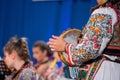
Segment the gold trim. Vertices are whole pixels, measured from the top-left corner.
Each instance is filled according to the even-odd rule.
[[[64,39],[64,37],[68,34],[72,32],[77,33],[81,34],[80,33],[82,32],[78,29],[74,29],[76,28],[72,29],[69,29],[61,34],[59,37]],[[63,52],[58,52],[58,54],[60,58],[61,61],[66,64],[70,66],[71,66],[64,56],[63,57]],[[73,66],[72,65],[72,67],[73,67]]]

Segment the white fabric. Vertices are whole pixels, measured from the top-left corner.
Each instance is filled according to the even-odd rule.
[[[112,17],[112,25],[113,27],[112,27],[114,31],[114,24],[117,22],[117,17],[116,13],[112,8],[108,7],[109,8],[100,8],[95,10],[92,14],[97,14],[98,13],[111,15]],[[107,38],[103,38],[103,41],[100,49],[98,53],[102,53],[106,46],[105,44],[111,40]]]
[[[115,10],[110,7],[106,8],[100,8],[95,10],[92,14],[92,15],[95,14],[99,13],[103,14],[107,14],[112,16],[112,27],[117,21],[117,16]]]
[[[109,61],[107,61],[107,60],[103,62],[100,68],[95,76],[94,80],[120,80],[120,64],[118,63],[113,62]],[[94,14],[97,13],[101,13],[108,14],[112,16],[112,26],[114,26],[114,24],[115,24],[117,20],[117,16],[115,12],[112,8],[101,8],[96,10],[92,13]],[[103,42],[99,51],[101,54],[102,52],[106,46],[107,45],[103,45],[110,40],[106,39],[103,39]],[[104,55],[105,56],[112,60],[115,60],[116,58],[116,56],[112,56]]]
[[[94,80],[120,80],[120,64],[118,63],[113,62],[109,61],[107,61],[107,60],[103,62],[100,68],[95,76]]]

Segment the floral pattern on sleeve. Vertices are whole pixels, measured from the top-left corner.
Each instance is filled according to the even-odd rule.
[[[74,45],[70,44],[68,44],[66,48],[68,56],[69,57],[68,62],[72,65],[79,65],[86,61],[88,61],[88,60],[96,58],[97,56],[101,54],[99,51],[102,46],[101,45],[103,42],[103,38],[106,39],[110,40],[112,36],[113,32],[112,22],[112,18],[111,15],[105,14],[100,14],[99,13],[95,14],[91,15],[91,16],[86,26],[86,32],[83,37],[82,40],[81,44],[80,42],[75,48]],[[107,45],[108,41],[107,41],[103,44],[106,45]]]

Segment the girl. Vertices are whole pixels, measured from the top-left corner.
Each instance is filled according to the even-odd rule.
[[[38,42],[34,42],[36,43],[34,44],[32,49],[33,53],[33,56],[37,62],[37,64],[35,66],[36,72],[44,79],[45,78],[44,73],[45,75],[46,71],[50,65],[51,63],[51,59],[50,59],[52,55],[52,53],[48,45],[43,41],[36,41]]]
[[[28,49],[27,42],[25,38],[20,38],[20,39],[16,37],[13,37],[13,39],[12,37],[4,47],[4,56],[5,56],[4,60],[6,64],[8,67],[9,68],[15,69],[12,75],[6,78],[6,80],[38,80],[38,76],[34,70],[34,68],[33,68],[31,63],[30,62],[30,57]]]

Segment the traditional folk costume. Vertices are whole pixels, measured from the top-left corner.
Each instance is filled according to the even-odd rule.
[[[46,75],[44,80],[70,80],[66,78],[65,77],[63,69],[64,64],[60,61],[58,61],[55,59],[54,59],[47,70],[45,74]]]
[[[11,74],[11,70],[6,66],[5,62],[1,59],[0,60],[0,80],[4,80],[5,78],[6,77],[10,75]]]
[[[23,65],[20,69],[21,70],[16,71],[15,69],[13,73],[12,71],[12,75],[8,76],[5,80],[40,80],[40,78],[36,72],[35,71],[35,70],[31,64],[32,63],[27,62],[24,64]]]
[[[119,8],[116,10],[116,7],[111,5],[112,4],[106,3],[107,6],[103,7],[101,6],[97,9],[93,11],[88,22],[85,27],[83,31],[83,36],[79,44],[75,47],[75,45],[71,44],[67,44],[66,47],[66,52],[68,56],[68,61],[71,66],[73,65],[77,65],[80,66],[79,77],[82,80],[120,80],[120,4],[117,8]]]
[[[36,71],[39,75],[41,78],[40,80],[45,80],[45,76],[46,72],[49,67],[51,63],[51,60],[49,59],[44,62],[40,63],[35,63],[34,66],[36,70]]]

